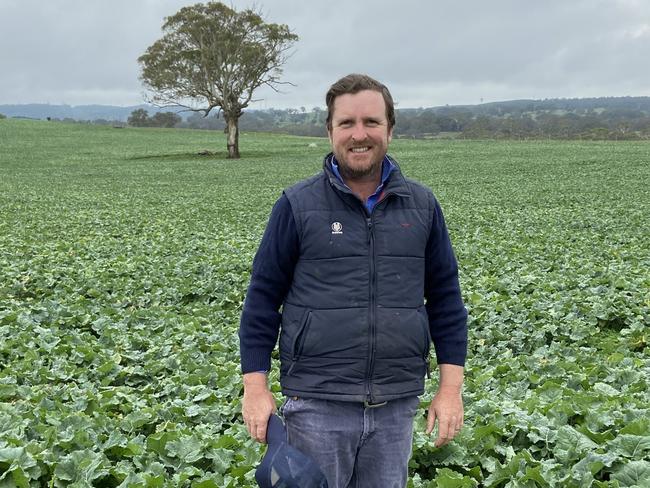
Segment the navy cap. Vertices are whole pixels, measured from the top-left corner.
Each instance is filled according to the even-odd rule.
[[[328,488],[327,480],[322,472],[313,460],[288,444],[286,430],[282,421],[276,414],[270,416],[267,429],[267,440],[268,446],[267,451],[255,473],[255,477],[260,488]]]

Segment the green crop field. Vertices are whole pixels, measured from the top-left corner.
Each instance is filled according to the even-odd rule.
[[[242,160],[227,161],[223,133],[156,129],[123,129],[8,119],[0,121],[0,487],[253,487],[253,471],[265,448],[250,441],[241,420],[237,326],[253,257],[272,205],[284,187],[318,171],[329,146],[326,139],[243,133],[241,138]],[[465,385],[466,424],[458,439],[439,450],[424,432],[424,409],[437,385],[430,380],[416,424],[409,487],[650,487],[650,144],[642,142],[499,142],[395,140],[390,149],[407,175],[429,184],[442,204],[461,268],[461,285],[470,316],[470,346]],[[280,402],[276,371],[270,377]]]

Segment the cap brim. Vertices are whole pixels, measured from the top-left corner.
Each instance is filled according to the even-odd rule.
[[[278,415],[274,414],[269,417],[267,428],[266,438],[267,442],[270,446],[274,444],[283,442],[287,442],[287,434],[286,429],[283,422]]]

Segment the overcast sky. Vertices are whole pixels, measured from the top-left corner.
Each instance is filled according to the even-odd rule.
[[[263,0],[235,0],[227,3],[239,9],[255,5],[269,22],[286,23],[300,38],[285,66],[283,79],[297,85],[284,87],[282,95],[268,90],[258,92],[256,97],[265,99],[251,108],[324,107],[324,93],[333,81],[350,72],[366,72],[388,85],[399,107],[420,107],[532,98],[650,95],[650,0]],[[135,105],[144,101],[137,59],[160,35],[164,17],[197,2],[180,0],[0,0],[0,104],[26,103]]]

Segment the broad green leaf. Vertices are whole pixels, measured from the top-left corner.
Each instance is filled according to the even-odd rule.
[[[195,436],[183,436],[177,440],[171,441],[166,444],[167,453],[171,456],[177,458],[185,463],[190,464],[195,462],[201,459],[203,447],[199,441]]]
[[[554,452],[556,458],[564,462],[575,461],[581,459],[585,453],[589,452],[597,447],[597,444],[592,441],[588,437],[569,426],[564,426],[559,429],[556,441],[556,446]]]
[[[650,436],[650,417],[646,417],[637,419],[624,426],[620,431],[621,434],[628,434],[640,436]]]
[[[521,482],[520,486],[525,486],[530,483],[534,484],[534,480],[526,477],[526,468],[533,467],[538,464],[527,451],[523,451],[517,454],[505,465],[499,465],[492,474],[485,479],[485,485],[490,486],[494,485],[497,486],[501,483],[511,480],[517,480]]]
[[[619,481],[621,487],[641,487],[650,486],[650,462],[646,460],[642,460],[638,461],[631,461],[613,472],[612,479]]]
[[[135,473],[129,473],[124,479],[120,485],[118,485],[118,488],[143,488],[146,486],[144,478],[141,474]]]
[[[228,469],[233,460],[235,453],[229,450],[221,448],[211,448],[206,451],[205,457],[212,460],[212,468],[216,473],[220,474],[224,474]]]
[[[10,470],[11,478],[17,488],[30,488],[30,477],[21,467],[17,467]]]
[[[647,458],[648,452],[650,452],[650,436],[642,436],[626,434],[622,434],[608,444],[609,448],[618,455],[634,459],[638,459]]]
[[[534,482],[537,486],[542,487],[546,487],[551,486],[549,482],[544,478],[542,470],[542,466],[537,466],[533,467],[526,467],[525,473],[521,480],[523,482]]]
[[[63,457],[56,467],[54,474],[58,479],[82,483],[89,483],[109,473],[106,467],[107,460],[103,455],[87,450],[75,451]]]
[[[442,468],[437,471],[435,478],[435,487],[440,488],[474,488],[479,484],[472,478],[447,468]]]
[[[0,463],[4,463],[23,468],[30,468],[36,465],[36,461],[29,452],[26,451],[24,447],[19,447],[13,448],[9,447],[0,448]]]

